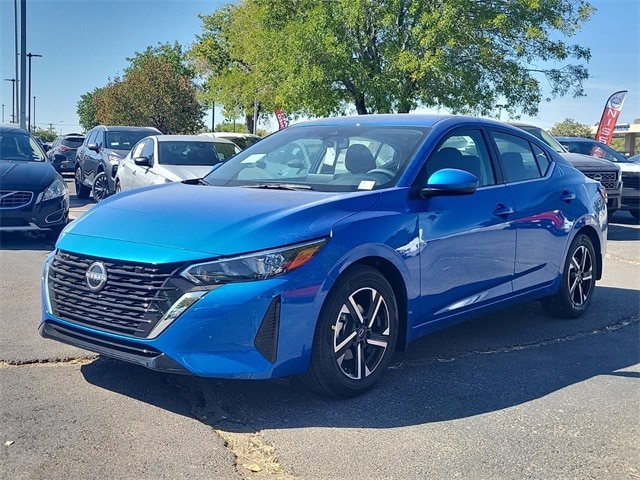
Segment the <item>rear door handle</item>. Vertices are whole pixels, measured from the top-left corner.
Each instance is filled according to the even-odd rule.
[[[515,212],[514,208],[506,206],[506,205],[502,203],[498,203],[493,213],[496,216],[504,217],[512,214]]]

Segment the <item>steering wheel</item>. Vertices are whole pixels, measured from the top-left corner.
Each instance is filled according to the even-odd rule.
[[[367,176],[369,174],[383,174],[388,177],[389,181],[395,177],[396,173],[392,171],[382,168],[376,168],[366,172]]]

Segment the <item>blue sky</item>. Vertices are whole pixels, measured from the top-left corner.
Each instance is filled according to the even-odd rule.
[[[127,59],[151,46],[176,41],[188,48],[195,40],[195,36],[201,32],[201,23],[196,14],[210,14],[227,0],[27,0],[27,51],[43,58],[32,58],[31,97],[36,96],[35,119],[39,127],[46,128],[52,124],[57,131],[66,133],[79,130],[76,108],[81,95],[103,86],[113,77],[121,74],[128,64]],[[640,37],[638,31],[640,0],[589,0],[597,10],[583,29],[569,41],[591,48],[592,58],[588,65],[591,78],[584,83],[586,98],[561,97],[540,105],[538,117],[521,117],[546,129],[569,117],[583,124],[595,124],[599,119],[608,96],[618,90],[629,90],[619,121],[626,124],[640,117]],[[11,121],[12,83],[3,79],[15,78],[13,11],[14,0],[0,0],[0,71],[3,80],[0,90],[0,99],[4,107],[4,122]],[[204,119],[207,126],[211,124],[211,115]],[[216,123],[222,120],[220,113],[216,112]],[[277,128],[273,119],[270,129]]]

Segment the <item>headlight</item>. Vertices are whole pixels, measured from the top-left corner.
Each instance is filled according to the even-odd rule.
[[[212,285],[225,283],[255,281],[274,277],[291,271],[307,263],[317,254],[326,243],[326,239],[272,250],[264,251],[242,256],[193,265],[184,270],[181,274],[184,278],[197,285]]]
[[[107,156],[108,160],[113,164],[118,165],[119,163],[122,159],[120,156],[113,153],[109,153]]]
[[[66,182],[57,178],[51,183],[51,184],[44,192],[42,197],[42,201],[49,200],[58,197],[63,196],[68,194],[68,188]]]

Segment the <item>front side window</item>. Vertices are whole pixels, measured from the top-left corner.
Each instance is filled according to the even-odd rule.
[[[386,188],[396,185],[418,148],[429,132],[429,128],[359,125],[350,127],[318,126],[292,127],[265,138],[249,149],[241,152],[214,170],[203,180],[207,183],[217,185],[312,189],[324,191],[353,191]]]
[[[426,174],[427,178],[437,171],[446,168],[452,168],[467,171],[475,175],[479,182],[479,187],[494,185],[495,181],[494,171],[484,139],[480,130],[469,129],[455,131],[448,135],[427,161],[426,168]]]

